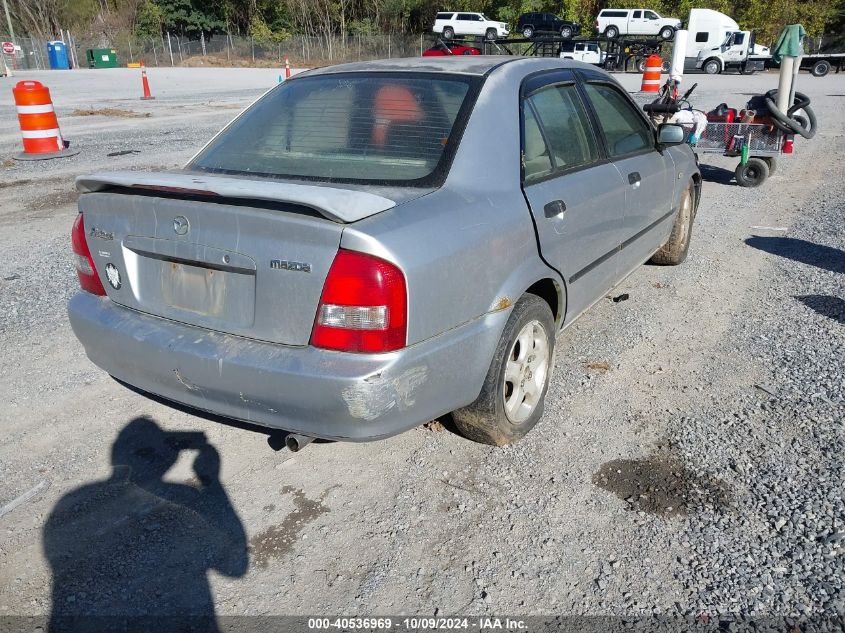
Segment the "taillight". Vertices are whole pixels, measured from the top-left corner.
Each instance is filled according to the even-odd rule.
[[[106,293],[98,275],[86,241],[83,214],[79,212],[74,222],[71,235],[72,241],[72,248],[74,255],[74,261],[78,276],[81,288],[86,291],[95,295],[104,296]]]
[[[407,319],[407,293],[404,275],[398,267],[379,258],[352,251],[340,250],[335,257],[325,282],[310,343],[316,347],[349,352],[385,352],[403,348],[406,343]]]

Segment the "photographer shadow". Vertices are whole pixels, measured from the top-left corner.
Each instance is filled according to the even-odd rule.
[[[218,630],[208,575],[209,570],[234,578],[245,575],[249,563],[245,530],[219,479],[220,456],[202,433],[167,432],[147,417],[134,418],[121,431],[111,449],[112,477],[82,486],[64,496],[53,509],[46,522],[43,536],[45,553],[52,570],[52,606],[49,631],[210,631]],[[193,466],[196,477],[187,484],[164,482],[163,476],[176,462],[182,450],[198,450]]]

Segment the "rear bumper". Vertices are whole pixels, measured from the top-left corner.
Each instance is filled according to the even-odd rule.
[[[116,378],[143,391],[192,407],[226,417],[321,438],[358,441],[382,438],[401,432],[472,402],[477,397],[509,311],[489,314],[421,343],[390,354],[352,354],[272,344],[214,332],[139,313],[81,291],[69,301],[68,311],[71,325],[91,361]]]

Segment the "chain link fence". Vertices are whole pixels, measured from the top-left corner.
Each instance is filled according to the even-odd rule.
[[[116,50],[119,66],[144,61],[146,66],[245,66],[274,67],[283,66],[287,56],[292,66],[316,66],[343,62],[374,59],[418,56],[434,42],[432,36],[402,34],[334,36],[294,36],[279,42],[260,41],[253,38],[220,34],[208,38],[192,39],[166,33],[159,38],[147,39],[119,37],[110,42],[66,37],[69,59],[74,66],[86,67],[86,51],[97,47]],[[47,40],[20,36],[16,41],[16,55],[4,55],[4,60],[10,68],[19,70],[50,69],[47,51]],[[9,41],[10,37],[0,35],[3,41]]]

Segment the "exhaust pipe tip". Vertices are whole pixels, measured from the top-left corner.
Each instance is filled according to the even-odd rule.
[[[285,439],[285,446],[292,452],[297,452],[301,450],[310,443],[315,439],[312,437],[296,434],[289,434]]]

